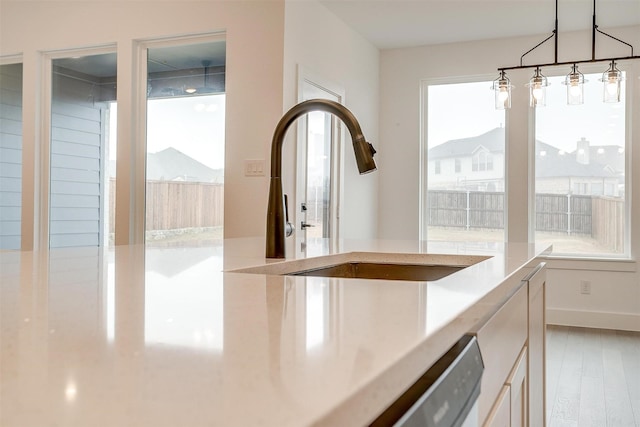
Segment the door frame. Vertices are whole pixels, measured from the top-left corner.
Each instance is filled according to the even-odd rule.
[[[331,199],[329,211],[331,220],[329,227],[329,233],[332,241],[339,239],[341,227],[341,208],[343,204],[344,184],[342,178],[344,171],[343,155],[344,128],[338,118],[334,118],[332,122],[332,137],[336,139],[331,151],[331,184],[330,189]],[[296,253],[300,253],[305,239],[305,235],[299,226],[304,217],[299,206],[306,197],[306,154],[307,127],[306,120],[300,120],[297,131],[296,154],[296,189],[295,206],[293,207],[295,226],[298,231],[295,236]],[[305,89],[309,87],[325,92],[328,98],[334,98],[341,104],[345,105],[345,92],[344,87],[321,76],[305,67],[298,65],[298,103],[307,99]]]

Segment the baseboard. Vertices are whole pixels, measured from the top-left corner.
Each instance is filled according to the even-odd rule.
[[[621,330],[636,331],[640,332],[640,314],[599,312],[595,311],[581,311],[575,310],[547,308],[546,313],[547,324],[567,326],[587,327],[592,328]]]

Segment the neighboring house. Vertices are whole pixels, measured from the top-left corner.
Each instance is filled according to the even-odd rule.
[[[504,191],[504,164],[505,128],[496,128],[478,136],[448,141],[429,150],[428,155],[428,171],[429,189],[435,189],[485,191]]]
[[[170,147],[155,153],[148,153],[147,158],[147,167],[146,178],[150,181],[180,181],[193,182],[216,183],[224,183],[224,169],[213,169],[172,147]],[[110,161],[110,168],[111,177],[115,178],[115,161]]]
[[[589,142],[583,139],[578,144],[578,148],[574,151],[568,153],[540,141],[536,141],[536,193],[618,196],[624,192],[621,187],[624,183],[623,170],[617,170],[609,164],[603,164],[595,160],[591,153],[598,153],[599,149],[603,155],[607,151],[613,151],[618,152],[618,147],[611,146],[607,147],[589,147]],[[605,156],[600,157],[605,161]]]
[[[221,169],[212,169],[189,156],[172,147],[170,147],[161,151],[147,154],[147,180],[180,181],[215,183],[224,183],[224,171]]]
[[[617,146],[593,146],[583,137],[574,152],[565,152],[555,147],[540,141],[536,141],[536,193],[542,193],[618,196],[624,192],[624,150]],[[504,128],[497,128],[475,137],[447,141],[429,150],[428,155],[428,171],[429,189],[436,190],[504,191],[504,162],[505,132]]]

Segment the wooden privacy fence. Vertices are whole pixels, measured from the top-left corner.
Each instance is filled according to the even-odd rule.
[[[428,191],[428,224],[432,226],[454,227],[492,229],[504,228],[504,193],[492,192],[450,191],[441,190],[433,191]]]
[[[224,185],[215,183],[186,182],[174,181],[147,181],[146,188],[146,231],[169,230],[202,227],[217,227],[223,225],[224,202]],[[115,179],[110,181],[111,203],[109,227],[112,234],[114,231],[114,220],[113,222]]]
[[[620,253],[624,252],[624,234],[625,214],[624,203],[619,199],[608,197],[594,197],[592,201],[592,236],[597,240],[599,244],[610,248],[616,252]]]
[[[587,235],[592,237],[602,244],[617,251],[622,251],[624,242],[624,201],[618,198],[564,194],[536,194],[536,231],[552,232]],[[499,229],[504,227],[504,193],[436,190],[428,192],[428,226],[455,227],[469,229]]]
[[[579,234],[592,235],[592,196],[586,196],[555,194],[536,194],[536,231],[553,232],[562,232],[568,234]]]

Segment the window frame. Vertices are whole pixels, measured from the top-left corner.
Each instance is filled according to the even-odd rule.
[[[632,72],[632,64],[617,63],[619,69],[625,73],[624,108],[625,123],[624,160],[625,170],[624,217],[623,250],[621,254],[609,253],[559,253],[553,252],[547,257],[556,260],[579,261],[583,260],[592,261],[620,261],[625,262],[633,260],[632,245],[632,227],[639,225],[632,222],[633,201],[632,196],[633,192],[632,185],[633,161],[631,154],[632,141],[634,90],[634,80],[638,76]],[[529,233],[532,243],[536,243],[535,216],[535,196],[536,192],[535,167],[536,156],[535,149],[536,132],[535,107],[530,107],[531,118],[529,130],[533,140],[530,146],[529,158],[533,169],[533,180],[529,184],[529,190],[534,196],[531,202],[532,219],[529,223]],[[592,74],[600,74],[602,70],[602,63],[581,65],[581,70],[585,75]],[[553,68],[546,72],[547,77],[561,77],[565,76],[564,70],[560,68]],[[599,82],[590,82],[594,84],[602,84]],[[584,183],[580,187],[588,185]]]
[[[420,158],[419,173],[419,191],[418,236],[419,240],[426,242],[428,238],[428,227],[426,223],[426,219],[429,211],[428,200],[428,178],[429,174],[428,139],[428,92],[429,86],[452,84],[479,83],[486,82],[488,92],[491,88],[491,83],[496,77],[488,74],[476,74],[478,75],[458,76],[439,78],[426,78],[420,80],[419,131],[419,154]],[[504,174],[505,185],[504,196],[505,198],[503,240],[506,244],[508,235],[507,231],[508,217],[507,203],[508,199],[507,185],[506,181],[508,176],[506,161],[507,142],[505,137]],[[494,244],[495,242],[486,241],[487,244]],[[507,121],[507,115],[505,115],[505,124]],[[461,166],[460,172],[462,172],[462,163]]]
[[[50,207],[51,197],[51,156],[52,118],[53,60],[78,56],[98,55],[112,53],[117,53],[117,47],[115,43],[82,48],[74,48],[42,52],[41,56],[42,60],[41,79],[42,90],[41,94],[39,134],[38,152],[39,162],[36,166],[35,177],[35,183],[38,189],[37,206],[34,213],[37,218],[34,225],[36,228],[34,248],[50,248],[50,223],[51,211]],[[104,187],[101,185],[101,199],[104,200]]]
[[[535,111],[529,104],[528,95],[513,99],[512,107],[505,116],[505,243],[527,242],[531,244],[535,244],[535,164]],[[637,94],[637,90],[640,85],[640,69],[629,62],[619,62],[618,67],[626,73],[625,100],[625,235],[624,252],[618,256],[601,255],[551,254],[546,256],[557,265],[569,268],[582,269],[580,261],[597,262],[601,270],[635,271],[634,262],[640,253],[640,215],[640,185],[632,185],[632,172],[640,173],[640,150],[631,151],[634,141],[632,134],[634,130],[636,143],[640,134],[640,122],[634,124],[632,118],[634,111],[640,111],[640,98]],[[464,83],[492,80],[495,76],[481,74],[470,76],[455,76],[443,78],[425,78],[420,80],[419,129],[420,166],[419,171],[419,214],[418,235],[420,240],[427,241],[426,225],[423,219],[428,211],[426,190],[428,182],[427,133],[428,89],[429,85]],[[514,73],[512,83],[518,87],[525,85],[530,77],[528,72]],[[587,74],[602,72],[601,63],[586,65],[580,69]],[[526,150],[510,149],[509,141],[527,141]],[[558,67],[546,71],[550,75],[564,76],[564,70]],[[523,191],[528,192],[525,204],[520,199]],[[639,218],[634,222],[633,213]],[[517,196],[518,200],[511,200]]]

